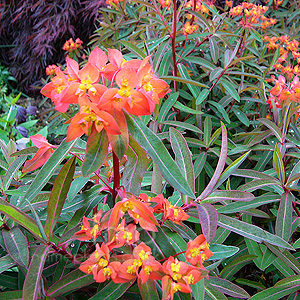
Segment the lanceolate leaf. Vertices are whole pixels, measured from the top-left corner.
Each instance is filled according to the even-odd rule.
[[[210,277],[209,280],[210,284],[214,286],[220,291],[225,294],[229,295],[233,297],[244,299],[248,299],[250,296],[245,290],[229,281],[221,278],[215,277]]]
[[[52,298],[63,294],[70,291],[75,290],[88,285],[94,282],[93,276],[92,275],[88,275],[84,273],[78,269],[76,269],[60,279],[60,280],[55,282],[52,286],[50,286],[47,292],[47,295]]]
[[[141,184],[148,165],[148,160],[144,150],[141,147],[135,140],[130,137],[130,141],[128,149],[126,153],[127,159],[125,166],[124,171],[122,178],[122,185],[124,186],[125,190],[130,192],[137,196],[139,196],[141,188]]]
[[[8,269],[9,269],[15,265],[15,261],[9,256],[11,255],[6,255],[0,258],[0,274]]]
[[[2,233],[5,246],[6,250],[14,261],[18,264],[26,267],[28,266],[29,258],[28,243],[26,238],[19,228],[18,227],[14,227],[9,230],[3,229],[2,228]]]
[[[279,142],[282,142],[283,140],[282,132],[280,130],[277,125],[273,122],[265,118],[259,118],[258,121],[260,122],[270,129],[277,138]]]
[[[191,155],[191,153],[189,149],[186,141],[180,132],[173,128],[170,128],[170,139],[172,148],[175,154],[176,158],[175,160],[180,170],[182,170],[182,174],[188,183],[194,193],[195,191],[195,181],[194,170]]]
[[[41,235],[38,227],[36,224],[35,220],[30,217],[12,205],[5,201],[0,198],[0,212],[4,213],[7,216],[14,221],[21,225],[34,235],[39,238],[41,239]]]
[[[139,289],[143,300],[160,300],[160,298],[157,291],[155,281],[150,279],[143,284],[140,281],[139,284]]]
[[[222,122],[221,121],[222,135],[222,146],[220,155],[218,163],[213,176],[212,177],[208,185],[197,199],[197,200],[204,199],[213,191],[216,184],[217,183],[222,172],[226,162],[228,146],[227,136],[227,132],[226,128]]]
[[[277,145],[276,145],[274,150],[273,159],[277,175],[278,178],[283,185],[285,184],[286,178],[285,170],[283,160],[279,149]]]
[[[50,246],[42,245],[43,246],[39,246],[33,255],[27,272],[23,288],[23,299],[34,300],[36,300],[40,291],[41,287],[41,278],[45,262],[49,249]]]
[[[66,142],[65,139],[55,151],[50,158],[43,166],[27,190],[23,198],[27,198],[28,201],[31,201],[42,189],[47,183],[56,169],[68,154],[71,149],[76,143],[77,139],[75,139],[75,140],[71,142]]]
[[[50,242],[52,235],[53,231],[56,224],[60,215],[72,181],[73,179],[75,168],[75,157],[72,157],[63,167],[59,173],[56,179],[53,187],[51,193],[47,208],[47,217],[46,222],[44,226],[45,232]]]
[[[219,190],[215,191],[205,199],[200,202],[203,203],[207,203],[205,202],[212,203],[227,200],[236,201],[240,201],[247,202],[252,200],[255,198],[253,194],[252,193],[239,191],[233,190]]]
[[[102,165],[104,163],[108,153],[108,139],[107,134],[105,130],[102,130],[99,134],[95,129],[90,135],[88,139],[87,146],[85,154],[85,159],[82,165],[82,175],[85,177],[98,170]]]
[[[205,294],[206,294],[211,298],[209,299],[218,300],[227,300],[227,297],[220,292],[217,288],[212,285],[211,285],[209,280],[205,280]]]
[[[134,118],[127,114],[126,113],[126,117],[129,131],[132,136],[148,153],[156,164],[160,170],[164,178],[176,189],[182,193],[192,198],[195,197],[190,187],[185,179],[182,175],[178,167],[161,141],[151,130],[146,127],[142,121],[137,118]]]
[[[274,245],[292,250],[294,250],[292,246],[281,238],[266,231],[257,226],[243,222],[221,214],[219,214],[218,219],[218,225],[221,227],[225,228],[243,236],[251,239],[258,242],[262,242],[264,241]]]
[[[287,241],[287,243],[290,237],[292,224],[292,205],[293,197],[291,193],[289,192],[285,192],[281,197],[279,208],[276,220],[276,224],[275,229],[276,235],[277,235]]]
[[[202,231],[208,243],[214,238],[216,232],[218,221],[218,214],[216,210],[211,204],[207,203],[196,204],[197,208]]]
[[[299,291],[300,285],[300,275],[295,275],[281,280],[274,285],[274,287],[271,287],[252,296],[249,300],[268,300],[270,299],[275,300],[282,299],[286,296],[294,292],[295,292]]]
[[[128,282],[120,284],[117,284],[111,281],[105,286],[105,287],[96,294],[90,298],[88,299],[91,300],[115,300],[120,298],[129,288],[133,283],[133,281]]]

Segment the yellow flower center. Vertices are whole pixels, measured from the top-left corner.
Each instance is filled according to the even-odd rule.
[[[136,267],[140,267],[142,265],[142,261],[139,259],[134,259],[133,264],[132,265]]]
[[[98,261],[99,266],[104,268],[105,267],[108,265],[108,261],[105,259],[101,258],[99,262]]]
[[[147,93],[148,92],[153,90],[153,87],[150,82],[149,82],[144,85],[144,89]]]
[[[144,269],[145,274],[149,275],[153,272],[153,268],[150,266],[146,266]]]
[[[128,201],[127,201],[122,205],[121,210],[124,214],[125,213],[129,210],[133,210],[133,206],[132,203],[131,203]]]
[[[128,86],[123,86],[118,90],[118,94],[122,97],[129,97],[131,94],[131,88]]]
[[[194,282],[194,277],[191,273],[188,277],[187,282],[188,280],[188,284],[193,284]]]
[[[127,240],[128,241],[132,240],[132,233],[127,231],[124,231],[123,239]]]
[[[172,276],[173,279],[177,281],[181,279],[182,278],[182,274],[176,273],[175,272]]]
[[[139,256],[141,260],[145,260],[149,258],[149,256],[143,249],[139,254]]]
[[[110,277],[112,273],[111,269],[107,267],[103,269],[103,275],[106,277]]]
[[[79,86],[80,89],[85,92],[85,91],[90,89],[92,88],[92,84],[91,84],[92,82],[88,79],[84,80],[81,80],[81,84]]]
[[[173,287],[173,293],[177,293],[176,292],[181,290],[181,289],[180,285],[176,284],[174,284]]]
[[[99,227],[96,223],[96,226],[95,224],[91,231],[91,234],[95,240],[96,237],[98,232]]]
[[[174,272],[179,272],[180,269],[180,265],[175,263],[171,263],[171,271]]]
[[[97,120],[96,115],[93,113],[90,114],[84,117],[85,121],[88,122],[92,122]]]
[[[135,269],[133,265],[132,266],[128,266],[127,269],[127,273],[131,274],[135,274]]]

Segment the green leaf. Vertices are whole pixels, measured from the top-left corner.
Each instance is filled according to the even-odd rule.
[[[210,92],[210,89],[203,89],[200,93],[196,99],[196,105],[200,105],[203,101],[205,101],[208,96]]]
[[[14,227],[9,230],[3,229],[2,228],[2,233],[6,251],[7,251],[11,258],[18,264],[22,266],[27,267],[28,266],[29,258],[28,243],[26,238],[22,232],[18,227]]]
[[[250,121],[245,113],[239,109],[238,109],[234,107],[232,108],[234,109],[232,109],[236,116],[245,126],[249,127],[250,125]]]
[[[131,42],[123,40],[120,40],[121,43],[129,50],[134,53],[139,57],[142,59],[144,59],[146,56],[146,54],[142,51],[135,45]]]
[[[75,140],[71,142],[66,142],[65,139],[55,151],[49,159],[43,166],[39,172],[36,176],[31,184],[27,190],[22,200],[21,201],[26,198],[29,202],[30,201],[38,194],[47,183],[55,171],[56,169],[65,158],[68,154],[71,149],[75,144],[77,140]]]
[[[103,130],[99,133],[95,130],[89,135],[88,139],[84,162],[83,161],[82,168],[82,175],[85,177],[98,170],[102,165],[104,163],[108,153],[108,138],[107,134],[105,130]]]
[[[137,142],[130,137],[129,146],[126,153],[127,159],[124,169],[122,180],[122,186],[124,186],[125,190],[137,196],[139,196],[141,188],[141,184],[148,165],[148,160],[145,152]]]
[[[182,193],[192,198],[195,197],[190,187],[181,173],[178,167],[161,141],[151,130],[146,127],[142,121],[135,117],[132,117],[126,113],[126,117],[129,131],[133,138],[145,149],[156,164],[161,172],[164,178],[176,189]]]
[[[227,132],[225,125],[221,122],[222,134],[222,144],[220,156],[214,173],[210,181],[204,190],[201,194],[197,199],[198,201],[204,199],[213,191],[215,186],[218,181],[221,174],[225,165],[227,156],[228,149]]]
[[[41,239],[41,235],[38,227],[36,224],[35,220],[27,215],[26,214],[7,202],[0,198],[0,211],[10,218],[14,221],[21,225],[34,235],[39,238]]]
[[[230,120],[228,115],[223,106],[218,103],[214,101],[209,101],[207,102],[217,108],[218,111],[222,116],[227,123],[230,124]]]
[[[285,169],[282,157],[279,149],[277,145],[276,144],[274,151],[273,157],[274,165],[276,170],[277,176],[281,183],[284,185],[286,181],[286,176]]]
[[[177,127],[183,128],[189,130],[193,132],[196,132],[201,134],[202,132],[199,128],[191,124],[185,122],[173,121],[164,121],[159,124],[163,124]]]
[[[74,175],[75,169],[75,157],[72,157],[62,168],[55,180],[47,206],[47,218],[44,226],[45,232],[50,242],[52,238],[53,231],[57,222],[59,218],[67,196]]]
[[[95,282],[92,275],[89,275],[84,273],[78,269],[77,269],[69,273],[68,274],[57,281],[51,286],[49,288],[47,291],[47,295],[52,298],[56,297],[70,291],[79,289],[82,287],[89,285],[94,282]]]
[[[213,256],[208,259],[211,260],[220,260],[231,257],[232,256],[236,254],[239,250],[239,248],[234,246],[230,246],[219,244],[210,244],[210,250],[213,254]]]
[[[227,297],[220,292],[217,288],[210,284],[209,280],[205,280],[204,278],[205,290],[205,294],[209,295],[210,298],[214,300],[227,300]]]
[[[232,83],[226,79],[225,78],[221,78],[220,81],[220,83],[224,86],[225,90],[229,93],[228,94],[232,96],[235,100],[240,101],[240,98],[238,93],[236,89]]]
[[[88,299],[91,300],[116,300],[120,298],[130,287],[133,283],[133,281],[125,282],[127,283],[117,284],[113,282],[111,280],[108,284],[107,283],[103,289],[102,289],[96,294],[90,298]]]
[[[16,159],[15,159],[11,165],[9,167],[3,180],[3,190],[5,191],[9,188],[10,184],[14,177],[16,173],[17,172],[18,172],[21,166],[22,166],[26,159],[26,157],[20,157]]]
[[[149,279],[144,283],[140,283],[139,285],[139,289],[143,300],[160,300],[156,287],[155,282],[154,280]]]
[[[211,276],[209,279],[210,284],[215,287],[220,291],[225,294],[229,295],[233,297],[244,299],[248,299],[250,296],[244,289],[235,284],[234,284],[231,282],[222,278],[214,277]]]
[[[293,211],[292,206],[293,200],[293,196],[290,192],[286,192],[282,194],[278,211],[276,221],[275,229],[276,235],[277,235],[282,238],[286,241],[288,242],[291,234],[292,222],[292,215]]]
[[[189,75],[185,66],[181,64],[178,64],[178,70],[180,74],[184,79],[191,80],[190,76]],[[197,98],[200,93],[200,91],[199,87],[195,86],[191,84],[187,84],[187,86],[194,97]]]
[[[174,105],[174,107],[180,110],[189,114],[197,114],[195,115],[203,114],[203,112],[196,110],[193,109],[186,106],[179,102],[176,102]]]
[[[217,64],[219,57],[220,50],[214,37],[210,37],[212,38],[209,38],[210,51],[210,54],[212,58],[214,63]]]
[[[191,153],[189,149],[186,141],[183,136],[180,132],[173,128],[170,128],[170,140],[172,148],[175,154],[175,160],[182,174],[188,183],[194,194],[195,190],[195,181],[194,170],[191,155]]]
[[[192,56],[188,56],[184,58],[185,61],[197,64],[201,66],[203,66],[208,69],[213,70],[217,67],[209,61],[203,58],[199,57]]]
[[[9,269],[15,265],[15,261],[9,256],[11,255],[5,255],[0,258],[0,274],[8,269]]]
[[[278,141],[282,143],[283,142],[283,138],[281,130],[278,127],[275,123],[265,118],[259,118],[258,121],[263,124],[272,131],[275,136],[277,137]]]
[[[23,299],[30,300],[36,300],[40,291],[41,287],[41,278],[44,267],[45,261],[47,257],[49,249],[50,246],[44,245],[40,246],[39,246],[32,257],[26,276],[23,288]]]
[[[0,300],[25,300],[22,297],[22,292],[21,290],[19,291],[11,291],[1,292],[0,296]]]
[[[267,300],[271,299],[273,300],[282,299],[286,296],[290,294],[299,290],[300,284],[300,275],[295,275],[281,280],[277,282],[274,286],[267,289],[256,294],[249,299],[250,300]]]
[[[161,107],[159,113],[159,115],[157,121],[159,123],[165,120],[167,115],[167,114],[171,108],[176,102],[179,96],[179,92],[175,92],[177,93],[172,94],[164,103]]]
[[[206,85],[193,80],[180,77],[172,76],[163,76],[159,78],[165,80],[170,80],[183,83],[185,84],[192,85],[200,87],[203,87],[208,89],[209,87]]]
[[[274,245],[292,250],[294,250],[292,246],[281,238],[266,231],[257,226],[243,222],[221,214],[219,214],[218,223],[218,225],[222,227],[232,231],[243,236],[251,239],[258,242],[262,242],[264,241]]]

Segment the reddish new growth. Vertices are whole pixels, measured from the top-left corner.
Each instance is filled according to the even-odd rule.
[[[66,44],[64,44],[62,49],[68,52],[71,52],[76,50],[77,49],[82,49],[82,45],[83,43],[78,37],[74,42],[72,38],[69,39],[69,40],[64,43]]]
[[[83,225],[80,231],[75,234],[75,238],[85,242],[91,239],[96,240],[99,235],[102,239],[103,243],[96,243],[96,249],[88,259],[80,265],[80,270],[88,274],[92,274],[96,282],[103,282],[107,280],[111,280],[116,283],[122,283],[137,279],[139,285],[148,281],[161,280],[163,293],[163,299],[173,299],[175,293],[178,291],[185,293],[191,293],[191,286],[208,275],[202,263],[213,255],[211,252],[204,236],[200,235],[195,239],[188,242],[186,251],[181,253],[185,253],[186,259],[186,263],[177,259],[176,255],[165,258],[162,263],[156,259],[150,247],[140,240],[140,234],[136,227],[139,226],[144,230],[149,231],[158,231],[159,224],[154,215],[163,215],[163,219],[179,224],[189,217],[181,208],[171,205],[168,200],[161,195],[151,198],[142,193],[139,199],[135,197],[125,198],[121,201],[116,203],[114,207],[103,215],[101,210],[91,219],[83,217]],[[92,227],[89,222],[94,222]],[[103,237],[108,237],[108,241]]]

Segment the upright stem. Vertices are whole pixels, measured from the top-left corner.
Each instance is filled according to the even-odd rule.
[[[113,198],[113,205],[115,205],[116,201],[117,191],[120,186],[120,181],[119,164],[119,160],[116,154],[113,151],[113,181],[114,179],[113,188],[112,196]]]

